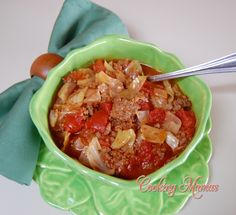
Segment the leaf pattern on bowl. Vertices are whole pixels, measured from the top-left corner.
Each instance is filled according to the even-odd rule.
[[[89,180],[85,180],[79,175],[73,172],[63,161],[48,150],[44,144],[41,144],[41,148],[38,162],[36,170],[35,169],[34,179],[39,186],[41,194],[44,200],[50,204],[58,208],[72,212],[74,214],[92,214],[111,214],[116,215],[127,214],[134,215],[138,214],[143,215],[162,214],[174,214],[180,211],[192,194],[191,192],[180,192],[177,188],[174,196],[170,197],[166,192],[142,192],[139,190],[131,190],[113,187],[102,183],[98,181]],[[184,163],[173,170],[166,176],[166,183],[180,185],[186,176],[191,176],[193,179],[199,176],[202,176],[201,180],[198,182],[202,184],[207,183],[209,174],[208,163],[212,153],[212,146],[208,134],[211,127],[211,122],[209,118],[205,131],[205,134],[200,142]],[[158,180],[151,184],[157,184]]]

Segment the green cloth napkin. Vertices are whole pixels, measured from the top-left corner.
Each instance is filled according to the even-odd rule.
[[[1,94],[0,95],[0,166],[0,174],[5,176],[22,184],[29,184],[32,178],[33,173],[37,160],[41,138],[38,133],[31,120],[28,109],[29,104],[32,96],[43,83],[43,80],[37,77],[23,81],[14,85]]]
[[[16,84],[0,94],[0,174],[21,184],[29,185],[32,179],[38,156],[41,138],[31,120],[29,113],[29,104],[32,96],[41,86],[44,81],[37,77],[32,78]],[[64,57],[70,50],[83,46],[102,36],[110,34],[120,34],[127,35],[128,33],[124,25],[119,18],[114,13],[87,0],[66,0],[56,21],[49,44],[48,52],[56,53]]]
[[[51,37],[48,48],[49,52],[56,53],[64,57],[65,57],[68,52],[73,49],[84,46],[90,43],[99,37],[111,34],[117,34],[128,35],[126,28],[122,22],[119,17],[110,11],[87,0],[67,0],[64,4],[62,9],[56,21]]]

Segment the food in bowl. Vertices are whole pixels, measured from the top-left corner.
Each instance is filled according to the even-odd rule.
[[[52,136],[56,144],[64,153],[77,160],[84,165],[98,171],[124,179],[134,179],[142,175],[150,174],[177,157],[186,147],[190,143],[195,132],[196,117],[193,111],[191,102],[174,81],[166,81],[154,83],[148,81],[146,76],[160,73],[149,66],[140,64],[137,60],[121,59],[107,61],[102,59],[97,59],[91,66],[74,70],[70,72],[63,78],[62,85],[57,92],[49,113],[49,123]]]

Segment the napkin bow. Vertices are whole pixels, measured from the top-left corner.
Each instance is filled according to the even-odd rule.
[[[41,138],[29,115],[29,104],[32,96],[41,86],[43,84],[43,80],[37,77],[33,77],[12,86],[4,92],[0,94],[0,174],[21,184],[29,185],[32,179],[38,156]],[[100,37],[111,34],[118,34],[127,35],[128,33],[124,25],[117,15],[106,9],[87,0],[66,0],[56,21],[52,32],[47,52],[56,53],[64,58],[69,51],[86,45]]]

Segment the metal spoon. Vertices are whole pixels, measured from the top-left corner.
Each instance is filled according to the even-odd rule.
[[[169,79],[173,79],[183,77],[197,75],[210,74],[219,73],[223,73],[236,72],[236,52],[232,54],[228,55],[199,65],[180,70],[178,70],[173,72],[157,75],[150,76],[149,75],[148,80],[154,82],[161,81]]]

